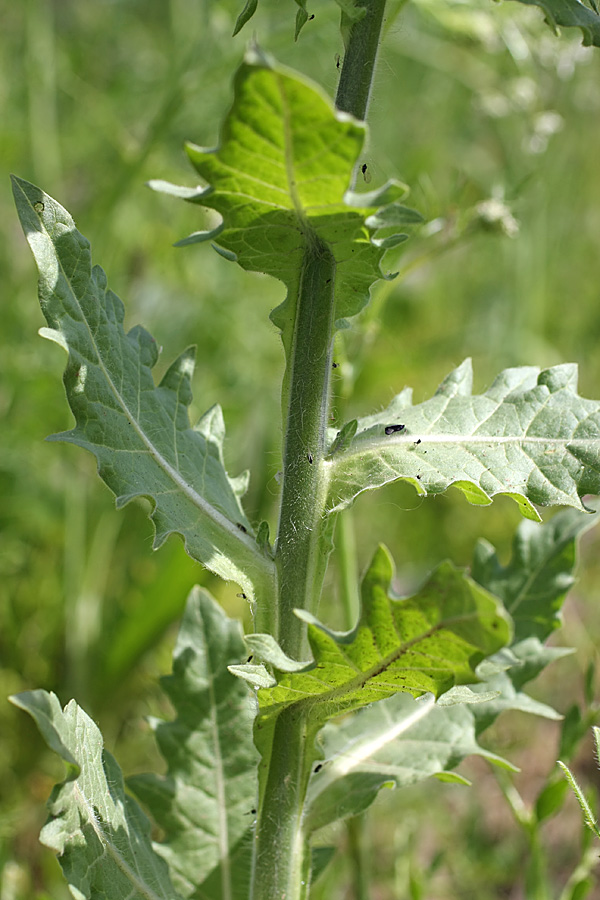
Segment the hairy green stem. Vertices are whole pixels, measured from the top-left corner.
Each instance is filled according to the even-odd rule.
[[[364,8],[366,12],[363,18],[356,22],[351,22],[346,15],[342,13],[342,29],[345,45],[345,55],[336,98],[336,108],[349,113],[361,121],[366,119],[384,16],[386,0],[357,0],[356,6]]]
[[[278,622],[274,633],[285,653],[295,658],[302,658],[305,640],[305,625],[294,613],[294,608],[315,612],[320,597],[332,527],[325,514],[327,480],[323,468],[325,454],[335,317],[335,259],[329,248],[307,228],[304,235],[306,246],[295,305],[294,324],[284,388],[285,428],[283,458],[283,484],[275,554],[279,588]],[[309,891],[310,851],[302,826],[314,733],[309,726],[309,713],[285,709],[276,721],[261,794],[254,845],[251,900],[306,900]],[[336,105],[360,119],[365,119],[381,31],[386,0],[359,0],[366,9],[366,17],[349,28],[344,65]]]
[[[303,808],[310,771],[306,754],[308,741],[314,739],[314,731],[309,736],[308,720],[304,713],[290,708],[283,711],[276,722],[272,753],[264,793],[260,807],[255,838],[251,900],[301,900],[308,896],[310,869],[309,851],[302,829]]]
[[[288,368],[287,418],[283,460],[283,487],[275,558],[279,577],[279,623],[278,636],[281,646],[288,655],[299,658],[303,650],[305,624],[292,612],[296,608],[314,611],[319,598],[324,569],[323,558],[325,483],[323,464],[326,448],[326,434],[334,323],[334,295],[335,263],[333,255],[324,244],[311,240],[306,251],[298,292],[293,340]]]

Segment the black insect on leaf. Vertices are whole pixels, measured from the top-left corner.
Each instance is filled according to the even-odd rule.
[[[313,462],[313,457],[311,453],[309,453],[308,452],[307,457],[309,464],[312,464]]]
[[[320,763],[315,767],[314,772],[315,774],[319,772],[323,767],[324,766]]]
[[[332,363],[332,368],[335,369],[339,367],[339,363],[335,362]]]
[[[364,163],[361,167],[361,169],[365,183],[370,183],[371,181],[371,175],[368,171],[368,167],[366,163]]]
[[[336,68],[338,68],[339,70],[341,63],[341,59],[340,54],[336,54],[335,58],[336,64]]]
[[[389,425],[385,427],[385,435],[391,435],[395,433],[398,433],[404,430],[405,426],[404,424],[400,424],[396,425]]]
[[[243,533],[247,533],[247,529],[246,528],[243,524],[238,522],[236,524],[239,530],[243,532]]]
[[[420,438],[415,441],[415,445],[419,445],[421,443],[421,439]]]

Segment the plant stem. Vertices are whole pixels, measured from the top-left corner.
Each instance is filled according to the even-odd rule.
[[[276,552],[276,563],[279,575],[279,619],[278,638],[283,649],[289,655],[298,658],[302,655],[305,625],[292,611],[296,608],[314,611],[319,598],[324,568],[322,539],[326,527],[324,519],[325,483],[322,466],[326,448],[326,433],[333,338],[335,262],[329,248],[310,239],[302,269],[297,301],[293,340],[288,368],[289,384],[283,466],[283,484]]]
[[[353,883],[350,896],[355,900],[369,900],[369,886],[370,882],[369,861],[365,838],[366,828],[366,818],[363,814],[348,819],[346,827],[349,845],[349,853],[353,875]]]
[[[327,480],[324,471],[335,314],[335,260],[329,248],[307,227],[304,232],[306,247],[295,304],[294,323],[284,387],[285,434],[283,456],[283,485],[275,555],[279,586],[279,612],[274,635],[287,655],[301,659],[305,640],[305,625],[294,613],[295,608],[316,612],[330,547],[331,525],[325,514]],[[290,708],[282,711],[276,721],[269,752],[262,757],[268,768],[263,775],[253,857],[251,900],[306,900],[309,891],[310,853],[302,825],[315,734],[307,714]],[[386,0],[359,0],[366,9],[366,17],[349,28],[344,65],[336,105],[360,119],[366,116]]]
[[[386,0],[357,0],[356,7],[366,9],[364,17],[356,22],[351,22],[346,15],[342,13],[342,30],[346,50],[336,98],[336,108],[351,114],[358,119],[365,120],[371,91],[386,2]]]
[[[309,851],[302,830],[301,823],[310,767],[306,762],[307,742],[314,740],[314,731],[308,734],[309,728],[306,716],[293,708],[282,711],[276,722],[268,774],[256,828],[251,900],[300,900],[308,896],[310,869]]]

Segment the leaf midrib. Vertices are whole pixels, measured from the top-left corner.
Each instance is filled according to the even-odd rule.
[[[64,268],[62,258],[56,249],[54,242],[44,223],[39,223],[53,246],[61,275],[68,288],[71,297],[80,313],[96,355],[97,363],[114,397],[138,436],[156,463],[174,483],[187,499],[239,544],[245,544],[266,574],[271,574],[271,568],[268,562],[256,549],[251,538],[244,535],[236,525],[209,503],[188,484],[162,455],[147,436],[118,390],[105,364],[101,353],[86,316]],[[21,187],[24,198],[37,217],[37,212]],[[68,314],[63,305],[63,316]],[[93,280],[93,274],[89,279],[88,284]]]
[[[284,709],[294,705],[306,708],[307,715],[313,707],[328,703],[367,685],[370,680],[387,671],[390,666],[416,645],[426,640],[450,625],[479,618],[479,612],[475,611],[468,614],[447,619],[431,627],[425,632],[406,642],[383,658],[367,670],[359,671],[356,677],[339,686],[317,694],[312,694],[290,702],[283,701],[260,709],[260,715],[265,716],[274,711],[278,714]],[[393,693],[403,691],[401,687],[390,684],[387,690]],[[315,668],[299,674],[311,675],[319,666],[318,661]],[[356,669],[356,665],[348,658],[347,667]],[[411,688],[405,688],[406,692],[412,692]],[[292,689],[286,685],[286,690]],[[423,656],[430,655],[423,652]],[[423,689],[413,688],[422,691]]]

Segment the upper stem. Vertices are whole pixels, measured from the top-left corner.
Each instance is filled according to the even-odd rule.
[[[324,567],[323,562],[322,534],[325,527],[325,481],[323,464],[326,448],[326,435],[334,322],[334,297],[335,261],[332,253],[324,244],[312,238],[308,242],[303,263],[297,299],[293,336],[288,369],[287,415],[283,460],[283,483],[276,551],[276,561],[279,577],[279,641],[286,654],[297,658],[301,655],[305,625],[293,613],[294,608],[314,611],[319,598]]]
[[[353,22],[342,12],[342,29],[345,45],[345,55],[336,98],[336,108],[349,113],[359,120],[366,119],[384,16],[386,0],[356,0],[356,8],[364,8],[366,13],[360,21]]]

